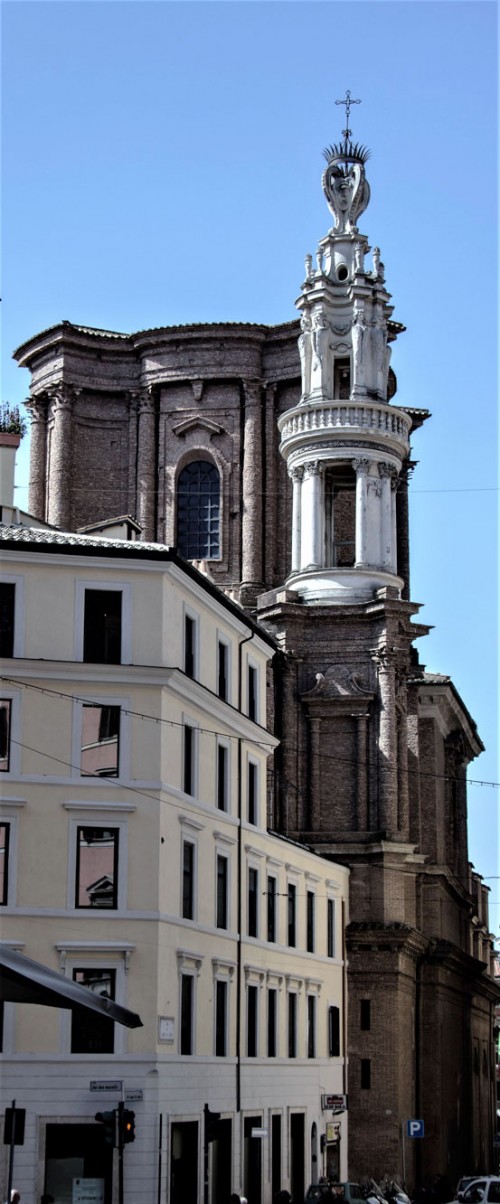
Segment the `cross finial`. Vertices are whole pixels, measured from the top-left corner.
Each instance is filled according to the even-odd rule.
[[[334,101],[336,105],[346,105],[346,129],[342,130],[342,133],[346,140],[351,137],[352,131],[349,127],[350,105],[362,103],[360,99],[352,99],[350,89],[346,90],[346,99]]]

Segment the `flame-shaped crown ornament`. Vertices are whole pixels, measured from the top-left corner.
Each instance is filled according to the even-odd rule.
[[[328,162],[322,177],[322,185],[329,208],[335,219],[334,234],[342,234],[356,231],[358,218],[367,208],[370,198],[370,188],[365,176],[364,165],[371,153],[367,148],[359,144],[354,144],[346,137],[344,142],[325,148],[323,153]]]

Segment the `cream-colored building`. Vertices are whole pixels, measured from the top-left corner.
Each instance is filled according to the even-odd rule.
[[[135,1141],[124,1148],[124,1204],[196,1204],[204,1198],[206,1172],[209,1200],[223,1204],[233,1190],[244,1192],[251,1204],[269,1204],[278,1189],[289,1188],[298,1204],[307,1184],[328,1172],[347,1176],[346,1060],[344,939],[348,870],[267,829],[266,762],[277,742],[266,728],[266,668],[275,648],[266,633],[203,575],[165,546],[92,535],[71,535],[19,525],[0,527],[2,621],[0,870],[1,942],[140,1014],[144,1026],[133,1031],[96,1016],[6,1002],[4,1009],[0,1110],[13,1101],[26,1110],[26,1142],[15,1151],[15,1184],[30,1203],[46,1190],[61,1204],[85,1200],[113,1204],[119,1199],[118,1151],[108,1145],[95,1113],[115,1110],[121,1098],[135,1114]],[[221,1115],[214,1140],[205,1146],[204,1106]],[[7,1185],[7,1146],[2,1147],[2,1189]]]

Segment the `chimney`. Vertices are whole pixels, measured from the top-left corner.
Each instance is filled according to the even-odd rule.
[[[22,435],[15,433],[0,432],[0,508],[7,507],[14,508],[14,485],[15,463],[16,451],[20,444]]]

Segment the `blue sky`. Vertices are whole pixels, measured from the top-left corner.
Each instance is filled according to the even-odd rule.
[[[428,407],[434,416],[414,438],[414,456],[419,462],[411,486],[412,600],[425,603],[419,617],[434,628],[418,649],[429,670],[449,673],[476,721],[488,751],[471,767],[470,778],[497,782],[497,483],[496,378],[497,287],[496,218],[497,6],[488,0],[275,0],[185,0],[171,4],[165,0],[3,0],[3,397],[15,403],[27,395],[30,377],[10,359],[13,349],[33,334],[63,319],[122,332],[182,322],[233,320],[273,323],[292,319],[305,259],[332,222],[321,189],[322,147],[339,138],[345,111],[334,103],[349,90],[363,102],[350,110],[354,137],[372,149],[367,171],[373,198],[359,225],[382,254],[397,319],[407,326],[393,353],[400,404]],[[492,886],[491,928],[500,931],[498,788],[470,785],[470,857]],[[19,456],[18,501],[26,505],[27,448]]]

